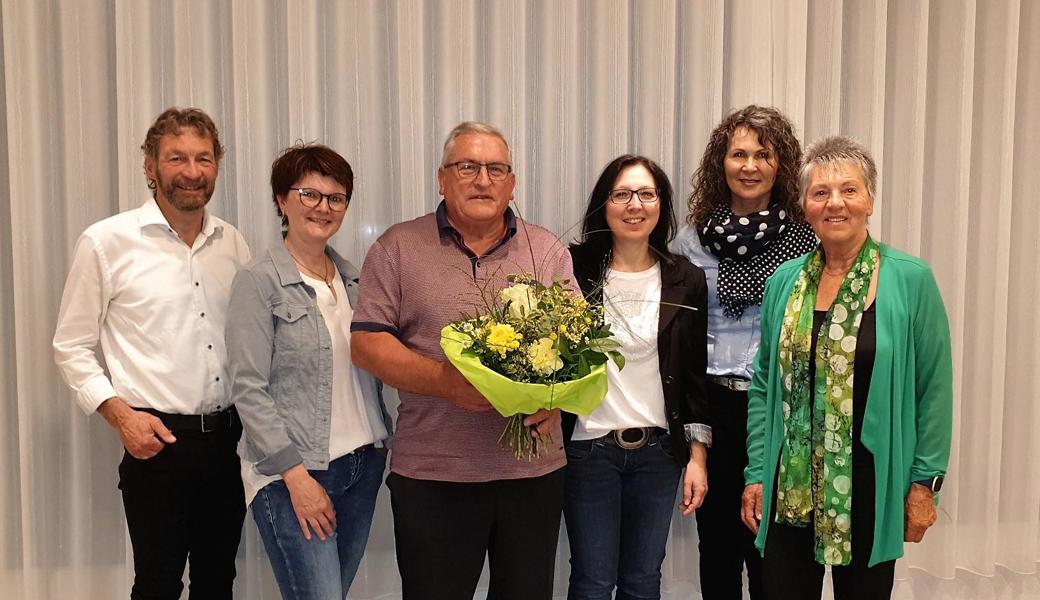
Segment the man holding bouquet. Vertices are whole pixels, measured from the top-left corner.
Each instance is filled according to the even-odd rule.
[[[361,271],[359,301],[351,324],[353,362],[399,390],[401,402],[387,485],[391,492],[397,554],[405,600],[472,598],[486,557],[490,556],[490,599],[551,599],[563,493],[563,468],[565,464],[559,410],[540,410],[525,420],[535,434],[551,440],[545,450],[529,460],[520,460],[498,440],[507,422],[446,358],[439,344],[442,328],[465,314],[477,313],[484,307],[482,296],[509,286],[508,274],[527,273],[548,286],[554,278],[574,281],[569,254],[551,232],[521,220],[509,207],[515,185],[509,147],[500,131],[483,123],[463,122],[448,135],[437,177],[442,200],[435,212],[391,227],[371,246]]]

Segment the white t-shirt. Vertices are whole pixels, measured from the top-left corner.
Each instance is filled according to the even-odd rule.
[[[353,314],[341,277],[335,277],[333,283],[336,294],[335,299],[324,281],[301,274],[302,279],[315,291],[317,304],[330,334],[333,360],[333,372],[329,448],[330,461],[346,455],[359,447],[389,437],[376,399],[366,399],[362,393],[350,356],[349,329]],[[271,482],[281,479],[281,475],[267,476],[258,473],[255,464],[242,460],[242,476],[246,494],[246,504],[250,504],[258,491]]]
[[[655,427],[668,428],[663,389],[660,373],[657,341],[662,283],[659,264],[648,269],[640,272],[607,271],[603,287],[605,319],[621,346],[620,351],[626,358],[625,368],[619,371],[612,361],[607,362],[608,391],[601,405],[588,417],[579,416],[572,439],[580,440],[600,437],[614,430],[635,427]]]

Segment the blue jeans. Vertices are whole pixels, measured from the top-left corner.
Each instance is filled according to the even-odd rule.
[[[289,600],[344,600],[364,553],[369,534],[376,499],[385,465],[384,455],[369,447],[331,461],[327,471],[311,470],[310,474],[324,487],[332,502],[336,517],[336,534],[322,541],[314,534],[308,542],[304,537],[284,481],[278,480],[269,484],[259,491],[252,503],[252,513],[270,560],[283,598]]]
[[[661,569],[681,471],[673,457],[667,434],[654,434],[646,445],[636,450],[625,450],[616,445],[612,435],[593,440],[571,441],[566,444],[567,462],[564,511],[571,551],[571,570],[568,600],[610,600],[613,589],[617,585],[617,599],[660,599]]]

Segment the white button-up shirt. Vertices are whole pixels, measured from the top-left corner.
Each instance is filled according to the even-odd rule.
[[[228,407],[230,387],[227,375],[224,327],[231,283],[237,270],[250,259],[249,248],[236,228],[207,212],[201,231],[190,248],[177,236],[152,198],[142,206],[91,225],[78,240],[65,287],[53,343],[56,363],[85,413],[92,413],[106,400],[117,395],[131,406],[178,414],[208,414]],[[99,342],[108,373],[97,352]]]

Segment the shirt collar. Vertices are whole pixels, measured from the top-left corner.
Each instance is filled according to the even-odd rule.
[[[138,216],[138,221],[141,228],[148,226],[158,225],[172,230],[168,222],[158,206],[154,197],[146,201],[141,207]],[[222,230],[222,226],[217,221],[211,214],[204,210],[204,215],[203,226],[200,233],[206,237],[211,237],[217,230]]]
[[[450,224],[447,214],[446,204],[443,199],[439,204],[436,210],[436,218],[438,229],[441,235],[449,234],[461,244],[460,236],[457,230]],[[509,240],[517,232],[517,222],[515,214],[510,207],[507,206],[504,216],[507,231],[501,243]]]

